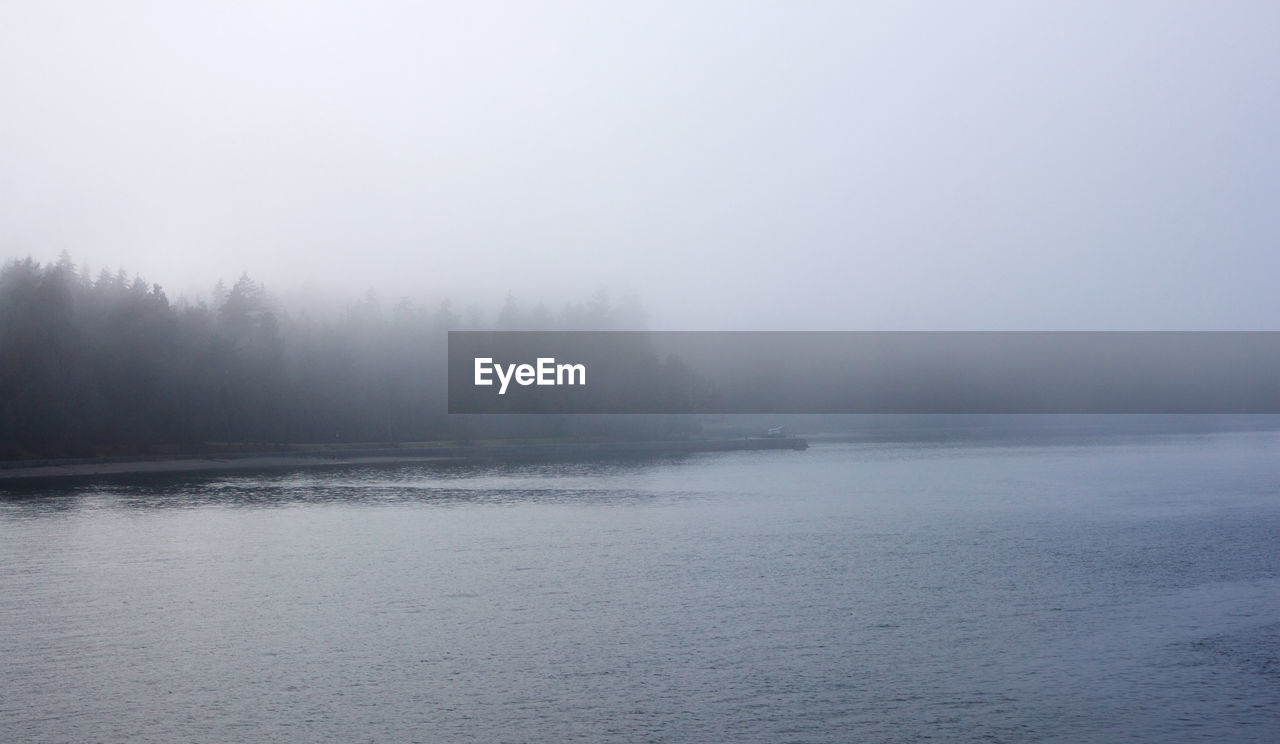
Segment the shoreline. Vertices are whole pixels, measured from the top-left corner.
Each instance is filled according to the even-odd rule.
[[[808,441],[799,437],[622,442],[574,442],[429,446],[282,452],[230,453],[221,456],[207,455],[26,461],[21,463],[0,463],[0,485],[36,480],[109,476],[177,473],[225,472],[438,462],[522,461],[689,454],[693,453],[790,449],[807,450]]]

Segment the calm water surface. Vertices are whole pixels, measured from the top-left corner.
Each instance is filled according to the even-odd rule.
[[[728,453],[632,462],[446,467],[414,466],[102,483],[0,496],[0,738],[4,742],[718,741],[799,742],[1031,741],[1280,742],[1280,434],[1264,432],[1019,446],[818,444],[806,452]]]

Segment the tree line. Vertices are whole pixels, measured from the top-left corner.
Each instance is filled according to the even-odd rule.
[[[643,311],[636,301],[611,302],[605,291],[554,312],[542,305],[527,309],[510,296],[491,322],[483,323],[477,310],[462,318],[445,299],[428,309],[404,299],[388,309],[371,292],[332,321],[282,309],[259,283],[244,275],[229,288],[219,283],[208,299],[170,301],[162,288],[121,271],[90,276],[65,255],[57,263],[42,264],[29,258],[10,261],[0,269],[0,459],[194,453],[232,449],[267,449],[291,443],[392,443],[512,437],[576,436],[641,437],[680,435],[694,425],[689,420],[651,417],[448,416],[446,393],[446,333],[450,330],[635,330],[643,324]]]

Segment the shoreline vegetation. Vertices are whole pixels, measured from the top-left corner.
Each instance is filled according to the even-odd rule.
[[[547,460],[676,455],[710,452],[808,449],[808,440],[801,438],[741,437],[729,438],[641,441],[496,441],[480,443],[438,443],[391,446],[374,445],[337,447],[299,446],[268,451],[235,451],[191,455],[57,459],[0,462],[0,484],[34,480],[103,476],[178,473],[258,471],[272,469],[301,469],[315,467],[447,462]]]
[[[0,461],[206,454],[206,442],[241,442],[256,450],[274,450],[276,443],[461,442],[552,438],[635,440],[685,439],[701,434],[690,418],[527,415],[464,416],[447,413],[447,337],[452,330],[641,330],[644,314],[637,298],[626,296],[614,301],[604,289],[582,302],[569,302],[559,309],[521,304],[511,295],[495,314],[477,307],[461,313],[444,297],[411,297],[383,304],[372,291],[352,305],[308,309],[282,305],[261,285],[244,275],[231,286],[218,282],[207,297],[170,300],[162,288],[122,271],[94,273],[65,255],[54,264],[41,264],[30,258],[0,263]],[[632,361],[642,378],[659,387],[681,381],[652,349],[640,349]]]

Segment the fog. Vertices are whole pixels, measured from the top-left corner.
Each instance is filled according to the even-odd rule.
[[[0,29],[0,257],[54,261],[65,250],[81,265],[137,272],[175,296],[196,295],[246,272],[278,296],[356,298],[372,287],[387,301],[404,295],[430,304],[444,295],[496,309],[509,292],[531,305],[582,299],[601,287],[642,298],[655,329],[1192,330],[1275,329],[1280,323],[1273,278],[1279,276],[1280,52],[1274,42],[1280,7],[1272,3],[857,3],[271,3],[7,3]]]

